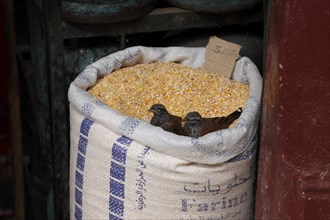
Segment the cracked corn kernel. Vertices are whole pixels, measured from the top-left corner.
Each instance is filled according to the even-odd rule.
[[[156,103],[160,103],[164,105],[170,113],[179,116],[183,118],[188,112],[197,111],[204,117],[211,117],[226,116],[240,107],[244,107],[248,97],[249,90],[247,85],[227,78],[221,74],[211,73],[204,70],[185,66],[184,65],[170,62],[158,62],[147,64],[139,64],[117,70],[98,81],[89,91],[94,96],[102,101],[106,104],[125,115],[136,118],[150,121],[152,114],[148,112],[149,108]]]

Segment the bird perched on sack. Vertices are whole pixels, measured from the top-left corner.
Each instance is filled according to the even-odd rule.
[[[160,104],[155,104],[151,106],[151,107],[148,111],[153,113],[154,115],[151,120],[150,123],[153,125],[158,126],[162,128],[166,131],[167,131],[180,135],[184,135],[184,131],[182,125],[182,118],[174,115],[171,115],[167,110],[164,105]]]
[[[191,112],[187,114],[183,120],[183,125],[184,133],[188,136],[197,138],[202,136],[208,133],[227,128],[237,119],[238,119],[242,112],[242,108],[239,108],[239,109],[235,111],[229,115],[225,117],[204,118],[197,112]]]

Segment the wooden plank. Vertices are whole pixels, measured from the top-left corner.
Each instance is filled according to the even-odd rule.
[[[239,24],[261,22],[263,17],[262,7],[258,7],[250,10],[226,14],[203,14],[195,13],[191,11],[173,7],[167,8],[157,8],[142,18],[131,21],[102,24],[82,24],[66,22],[63,22],[63,39],[95,37],[100,36],[109,36],[120,35],[124,33],[128,34],[150,32],[175,30],[192,28],[215,27],[232,24]]]
[[[64,70],[64,50],[62,34],[61,1],[62,0],[43,0],[42,2],[44,25],[43,33],[45,37],[46,65],[46,72],[48,83],[48,87],[50,127],[50,133],[52,161],[54,204],[55,208],[54,218],[64,220],[69,219],[69,187],[68,183],[69,177],[69,120],[67,92],[68,88]]]
[[[9,73],[10,89],[10,106],[11,128],[12,151],[14,184],[15,210],[15,219],[20,220],[25,220],[25,205],[24,200],[25,196],[24,189],[23,161],[22,154],[22,142],[21,125],[20,106],[19,85],[18,70],[16,56],[16,49],[15,26],[15,22],[13,10],[13,0],[7,0],[3,1],[4,13],[5,24],[6,32],[5,30],[6,52]]]
[[[263,103],[260,140],[256,200],[256,212],[255,219],[330,219],[329,209],[330,205],[330,134],[329,130],[330,124],[330,76],[329,72],[330,42],[329,10],[330,2],[322,0],[307,1],[295,0],[283,0],[281,1],[269,1],[269,23],[266,27],[268,40],[266,42],[266,58],[264,76]]]

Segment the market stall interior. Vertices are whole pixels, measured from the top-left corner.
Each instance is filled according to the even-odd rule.
[[[321,0],[306,1],[294,0],[97,0],[2,0],[0,6],[0,219],[12,220],[77,219],[202,219],[330,219],[330,156],[329,152],[330,134],[330,85],[329,64],[330,50],[329,1]],[[205,68],[204,64],[209,62],[215,55],[208,56],[211,35],[241,46],[240,57],[231,50],[216,46],[215,53],[226,52],[231,61],[218,66],[229,68],[232,78],[218,79],[219,75],[195,73],[188,68]],[[217,91],[221,81],[228,88],[235,85],[243,103],[228,97],[233,89],[223,89],[219,99],[224,97],[230,104],[218,108],[212,92]],[[137,116],[116,94],[131,94],[143,96],[144,103]],[[174,90],[179,87],[181,94],[163,92],[162,86]],[[118,67],[122,74],[137,74],[132,77],[116,76]],[[213,109],[199,108],[201,104],[214,104]],[[158,65],[155,61],[161,62],[180,68]],[[127,81],[135,92],[125,90]],[[124,69],[129,64],[147,64]],[[155,76],[156,71],[167,73],[161,77]],[[109,87],[122,80],[122,85]],[[138,98],[130,96],[133,104]],[[154,93],[145,93],[152,87]]]
[[[131,46],[139,45],[156,47],[177,46],[185,46],[189,47],[206,46],[209,36],[215,35],[229,41],[242,45],[241,55],[250,57],[262,72],[263,36],[263,10],[262,1],[257,0],[243,1],[221,1],[217,4],[202,7],[205,1],[199,1],[181,4],[185,1],[117,1],[113,4],[106,1],[100,1],[97,5],[91,1],[27,1],[30,38],[30,48],[31,60],[21,59],[21,65],[31,62],[33,70],[23,72],[32,74],[25,80],[30,93],[29,97],[34,104],[31,110],[35,113],[28,117],[22,117],[38,123],[28,123],[30,132],[35,133],[28,137],[37,139],[37,144],[31,147],[30,164],[30,196],[32,209],[43,207],[44,213],[39,215],[47,215],[46,210],[50,210],[50,198],[54,195],[54,215],[67,220],[69,203],[68,199],[69,131],[67,92],[69,84],[86,66],[106,55]],[[30,214],[36,215],[37,211]]]
[[[263,5],[261,0],[237,1],[182,1],[178,0],[158,1],[151,0],[137,1],[112,1],[101,0],[95,1],[45,0],[13,1],[13,9],[16,27],[16,45],[20,91],[23,159],[22,163],[24,179],[24,193],[14,196],[16,200],[20,200],[21,204],[16,204],[16,209],[25,212],[26,219],[69,219],[69,156],[70,136],[68,97],[67,93],[70,84],[85,67],[103,57],[114,52],[133,46],[140,45],[150,47],[182,46],[187,47],[206,47],[210,36],[217,36],[228,41],[242,45],[241,56],[247,56],[256,64],[261,74],[263,70],[263,30],[264,22]]]

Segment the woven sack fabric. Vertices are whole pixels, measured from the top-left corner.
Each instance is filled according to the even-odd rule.
[[[70,211],[71,219],[196,219],[200,220],[231,219],[253,219],[254,189],[257,141],[257,131],[262,85],[262,79],[256,67],[249,58],[242,57],[236,63],[233,75],[234,80],[249,84],[250,91],[247,103],[236,125],[232,128],[211,133],[197,139],[169,133],[158,127],[152,126],[148,122],[125,116],[96,99],[86,91],[89,87],[95,84],[97,79],[101,78],[119,68],[144,63],[171,61],[194,67],[200,67],[204,61],[205,48],[187,48],[181,47],[153,48],[137,46],[114,53],[101,59],[87,67],[84,71],[80,73],[70,86],[68,94],[70,105]]]

